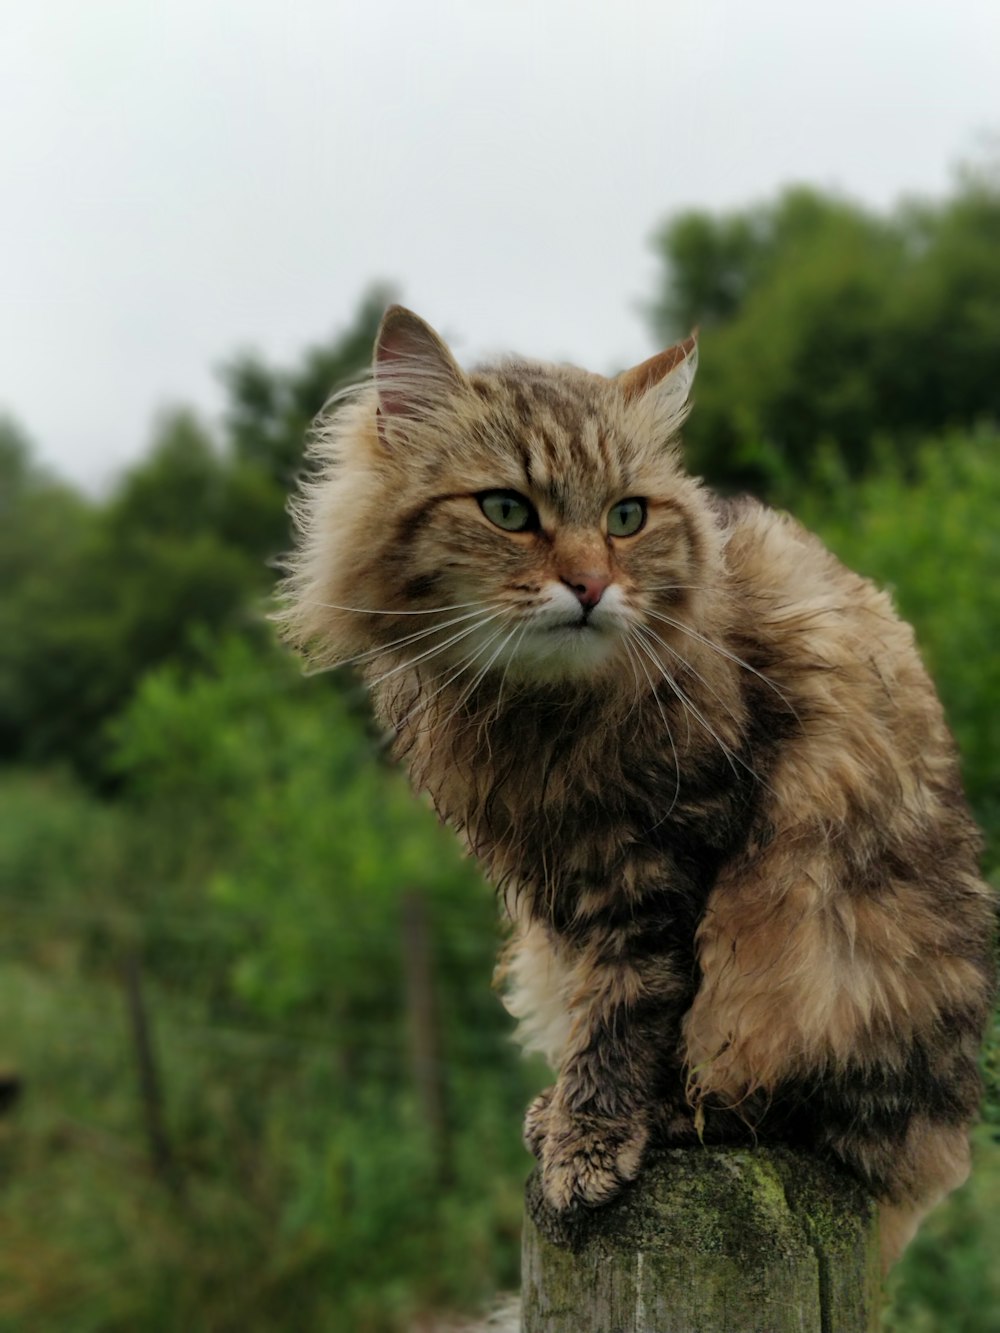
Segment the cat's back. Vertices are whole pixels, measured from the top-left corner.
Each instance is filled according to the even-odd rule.
[[[898,620],[889,597],[868,579],[848,568],[826,547],[822,540],[786,511],[775,509],[750,496],[712,497],[718,523],[724,534],[728,571],[739,584],[741,592],[777,606],[816,604],[817,609],[833,609],[835,604],[844,614],[856,609],[862,616],[877,614]]]
[[[714,500],[718,523],[724,533],[726,569],[733,594],[732,628],[737,637],[744,636],[788,686],[810,695],[824,691],[815,683],[827,676],[884,694],[888,685],[896,683],[935,696],[919,656],[912,628],[899,616],[888,593],[869,579],[846,567],[818,537],[786,512],[773,509],[750,497]]]
[[[751,499],[717,501],[717,519],[724,533],[727,571],[733,595],[730,641],[736,654],[750,666],[760,699],[779,694],[794,720],[770,781],[785,810],[810,810],[816,823],[830,830],[858,824],[885,829],[939,822],[961,829],[962,861],[973,862],[979,838],[973,837],[962,797],[956,750],[937,694],[920,657],[912,628],[897,613],[887,592],[841,563],[818,538],[790,516]]]

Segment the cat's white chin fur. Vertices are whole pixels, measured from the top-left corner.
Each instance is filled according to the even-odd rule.
[[[497,665],[512,678],[542,682],[592,678],[613,665],[619,659],[623,637],[627,627],[628,613],[619,590],[612,585],[584,621],[579,601],[569,589],[561,585],[553,585],[544,606],[534,611],[523,632],[514,635],[497,660]]]
[[[590,624],[581,626],[565,625],[528,631],[524,635],[510,661],[510,676],[543,682],[593,677],[616,660],[619,635],[616,631],[601,630]]]

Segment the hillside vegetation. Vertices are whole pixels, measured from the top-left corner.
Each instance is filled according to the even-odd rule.
[[[435,1312],[468,1312],[517,1281],[521,1186],[530,1163],[519,1142],[521,1110],[546,1073],[518,1056],[489,980],[500,935],[491,892],[387,760],[351,677],[310,677],[275,644],[266,617],[275,557],[288,545],[285,505],[309,423],[331,390],[364,366],[386,293],[374,290],[344,331],[284,369],[244,355],[227,366],[228,418],[217,433],[183,408],[159,419],[147,454],[104,499],[89,499],[41,470],[15,422],[0,425],[0,999],[6,1019],[0,1045],[0,1330],[145,1333],[394,1333]],[[961,749],[969,793],[988,838],[987,870],[1000,868],[1000,376],[1000,190],[970,174],[947,200],[878,214],[803,188],[728,217],[693,213],[667,223],[657,239],[663,271],[649,319],[661,342],[700,324],[702,366],[689,442],[692,466],[725,491],[751,487],[816,529],[846,562],[891,588],[938,683]],[[916,1333],[987,1333],[1000,1327],[1000,1057],[995,1039],[986,1054],[987,1098],[973,1181],[932,1218],[895,1277],[891,1327]]]

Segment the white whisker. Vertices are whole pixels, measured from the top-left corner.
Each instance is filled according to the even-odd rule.
[[[481,601],[473,601],[440,607],[416,610],[401,610],[362,608],[310,600],[308,604],[322,608],[371,615],[429,615],[484,605]]]
[[[705,677],[679,652],[668,643],[657,632],[647,625],[643,627],[647,635],[651,636],[697,680],[710,692],[735,725],[740,734],[745,736],[745,727],[742,721]]]
[[[643,594],[658,592],[682,591],[695,590],[704,591],[712,585],[696,584],[677,584],[673,583],[661,585],[644,584],[640,587]]]
[[[428,695],[421,695],[407,713],[396,725],[396,730],[400,730],[421,712],[425,712],[429,704],[446,689],[492,645],[503,631],[502,627],[497,630],[473,653],[464,655],[456,668],[440,686]],[[432,683],[446,673],[442,672],[431,679]]]
[[[516,625],[506,635],[485,664],[478,672],[472,682],[463,692],[455,709],[462,707],[474,693],[491,668],[506,645],[517,631]],[[489,647],[499,634],[503,633],[502,627],[485,646]]]
[[[400,648],[421,640],[452,626],[475,618],[480,611],[472,611],[392,640],[384,644],[380,644],[365,650],[352,657],[341,659],[333,663],[306,671],[307,675],[321,674],[342,667],[359,664],[382,655],[390,654]],[[488,606],[480,606],[480,610],[492,609]]]
[[[474,665],[490,648],[503,631],[502,627],[491,634],[471,655],[464,656],[456,669],[443,684],[431,694],[418,702],[407,718],[414,713],[425,711],[428,704],[456,681],[463,673]],[[470,689],[463,689],[455,703],[445,719],[439,719],[435,725],[442,729],[453,721],[469,694]],[[474,680],[472,688],[476,685]]]
[[[471,626],[467,626],[448,638],[441,644],[424,651],[416,657],[399,664],[368,683],[369,689],[373,689],[386,680],[402,671],[411,669],[419,663],[446,650],[450,646],[480,629],[484,625],[498,618],[503,613],[498,611],[479,620]]]
[[[622,643],[629,657],[633,677],[634,687],[633,701],[622,721],[623,726],[635,712],[641,700],[641,685],[636,667],[636,663],[628,639],[628,626],[622,637]]]
[[[797,719],[798,715],[791,702],[775,683],[737,655],[724,648],[719,644],[679,621],[660,612],[648,610],[646,614],[691,637],[704,644],[735,664],[744,668],[775,692]]]
[[[413,632],[399,638],[363,651],[354,657],[343,661],[337,665],[354,665],[366,658],[396,652],[401,648],[422,640],[450,627],[475,619],[481,612],[499,608],[486,605],[475,611],[467,612],[463,614]]]
[[[656,656],[645,637],[645,627],[636,624],[635,629],[639,637],[639,643],[644,646],[647,656],[657,665],[665,680],[680,700],[685,708],[695,717],[718,744],[735,776],[740,777],[736,767],[737,762],[757,779],[756,773],[729,747],[725,743],[686,693],[680,687]]]
[[[490,716],[494,718],[500,718],[503,694],[510,667],[519,649],[528,627],[528,621],[524,620],[520,626],[517,641],[509,654],[499,685],[495,704]],[[507,639],[501,647],[505,649],[510,640],[510,635]],[[518,630],[517,625],[514,630]]]
[[[641,658],[635,658],[649,684],[650,690],[659,712],[670,743],[674,761],[675,771],[675,792],[670,806],[660,822],[667,818],[675,806],[679,796],[680,786],[680,765],[675,743],[660,699],[653,681]],[[643,649],[643,644],[636,636],[634,640],[637,651]],[[631,654],[628,636],[623,641]],[[632,626],[633,636],[637,626]],[[662,670],[662,666],[657,661],[656,665]]]

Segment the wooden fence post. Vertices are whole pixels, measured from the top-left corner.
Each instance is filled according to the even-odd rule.
[[[140,960],[137,952],[131,951],[126,958],[124,970],[125,995],[137,1066],[138,1081],[150,1161],[153,1170],[175,1194],[183,1194],[183,1181],[178,1171],[166,1125],[161,1080],[143,992]]]
[[[402,950],[406,1004],[409,1022],[410,1058],[415,1088],[432,1143],[439,1186],[446,1189],[451,1183],[451,1160],[448,1117],[434,988],[431,934],[425,898],[418,890],[407,890],[402,897]]]
[[[843,1173],[807,1155],[783,1148],[701,1148],[668,1150],[651,1159],[639,1181],[615,1202],[568,1219],[553,1212],[543,1200],[537,1172],[528,1180],[522,1262],[522,1333],[792,1333],[869,1333],[879,1327],[880,1280],[875,1209],[870,1197]]]

